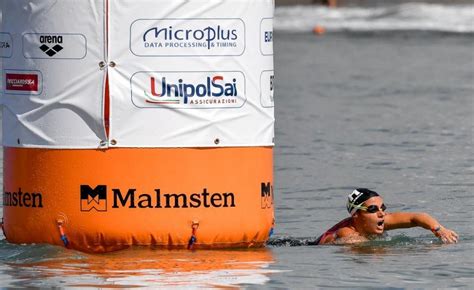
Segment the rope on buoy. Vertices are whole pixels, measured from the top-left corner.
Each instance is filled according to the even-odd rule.
[[[0,224],[0,226],[2,230],[4,236],[6,237],[6,235],[4,227],[4,220],[2,217]]]
[[[68,239],[65,233],[63,226],[64,223],[63,220],[59,220],[58,218],[57,222],[57,226],[59,230],[60,236],[60,238],[63,242],[65,247],[68,247],[69,243]]]
[[[275,223],[275,219],[272,220],[272,225],[270,229],[268,237],[270,238],[273,234],[274,232]]]
[[[197,221],[193,221],[192,226],[192,234],[188,242],[188,250],[192,250],[197,240],[196,235],[197,229],[199,226],[199,222]]]

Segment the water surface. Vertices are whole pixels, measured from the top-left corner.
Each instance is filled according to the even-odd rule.
[[[474,217],[473,179],[474,167],[473,141],[474,91],[474,38],[472,32],[414,29],[398,29],[386,30],[375,27],[357,31],[335,28],[322,36],[314,36],[300,23],[294,28],[283,27],[275,32],[276,116],[275,178],[276,230],[267,248],[251,250],[203,251],[194,252],[135,249],[102,255],[91,255],[46,245],[12,245],[0,240],[0,279],[2,286],[56,286],[133,287],[137,286],[191,288],[208,287],[282,288],[346,287],[427,288],[469,288],[474,282]],[[381,193],[390,211],[426,211],[460,234],[460,243],[453,245],[443,245],[429,232],[418,228],[390,232],[385,238],[360,245],[346,246],[309,246],[311,242],[323,231],[347,215],[344,202],[347,194],[355,187],[368,187]],[[288,10],[277,10],[276,28],[289,21],[293,7]],[[387,21],[410,13],[402,7],[395,10]],[[312,24],[310,15],[302,14],[305,21]]]

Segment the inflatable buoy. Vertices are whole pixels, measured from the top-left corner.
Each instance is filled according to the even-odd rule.
[[[31,0],[5,0],[4,7],[2,39],[11,49],[2,49],[4,149],[3,231],[8,241],[14,243],[47,243],[90,252],[114,251],[135,245],[172,248],[258,247],[264,244],[274,227],[273,182],[273,12],[273,1],[229,1],[205,4],[201,1],[174,2],[161,0],[118,1],[60,1],[46,0],[35,6]]]
[[[317,35],[321,35],[325,34],[326,30],[323,26],[317,25],[315,27],[314,25],[312,32],[313,30],[313,33]]]

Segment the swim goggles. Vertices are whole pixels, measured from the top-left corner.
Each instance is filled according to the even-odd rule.
[[[384,205],[386,204],[382,204],[380,208],[376,205],[371,205],[367,207],[365,206],[359,205],[357,208],[361,210],[365,211],[369,213],[375,213],[379,211],[379,210],[385,212],[385,210],[388,208]]]

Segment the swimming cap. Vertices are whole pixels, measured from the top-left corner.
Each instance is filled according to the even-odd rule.
[[[348,195],[347,208],[348,212],[352,215],[354,215],[363,203],[367,200],[372,197],[378,196],[380,195],[376,192],[365,188],[357,188],[359,189],[355,189],[352,193]]]

